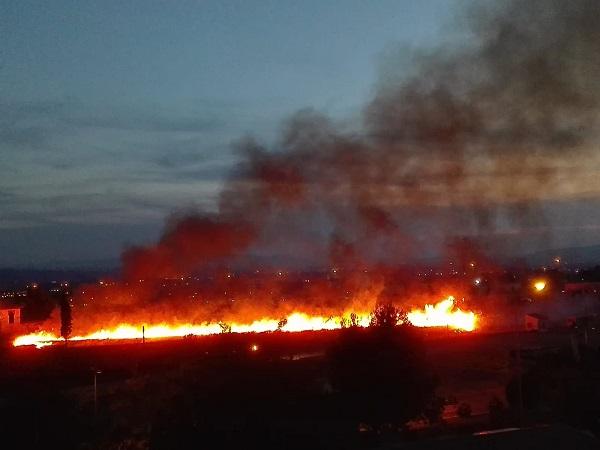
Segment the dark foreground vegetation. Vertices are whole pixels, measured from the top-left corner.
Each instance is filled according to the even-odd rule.
[[[522,337],[524,347],[538,348],[541,344],[553,350],[547,352],[523,351],[522,408],[517,391],[514,350],[511,336],[461,335],[432,336],[411,327],[390,327],[385,322],[369,329],[350,328],[334,332],[268,333],[257,335],[222,335],[196,339],[99,346],[61,346],[44,349],[5,349],[0,368],[0,407],[3,442],[10,448],[118,449],[253,448],[319,449],[385,448],[408,445],[412,448],[430,448],[430,438],[442,435],[466,436],[481,429],[559,423],[598,433],[600,358],[591,344],[573,353],[569,335],[531,334]],[[446,417],[442,411],[454,402],[458,414]],[[486,409],[482,411],[472,399],[480,397]],[[491,384],[496,391],[484,390]]]

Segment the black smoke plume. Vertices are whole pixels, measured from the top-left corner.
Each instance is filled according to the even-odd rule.
[[[600,83],[600,3],[596,0],[510,0],[473,3],[459,21],[460,33],[453,36],[453,43],[413,53],[402,73],[384,72],[375,94],[364,108],[361,125],[352,131],[313,110],[301,110],[287,121],[276,144],[268,147],[249,137],[238,144],[240,160],[221,194],[217,212],[186,217],[169,226],[157,245],[129,250],[123,255],[125,280],[187,276],[217,261],[225,266],[267,255],[278,261],[292,261],[312,267],[348,266],[354,268],[396,265],[435,252],[435,248],[464,236],[484,244],[489,252],[510,251],[524,243],[517,238],[506,240],[506,230],[525,230],[529,240],[551,240],[544,210],[544,200],[581,195],[585,190],[579,171],[590,169],[583,161],[595,161],[593,148],[598,136]]]

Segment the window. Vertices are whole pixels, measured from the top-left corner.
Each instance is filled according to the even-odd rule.
[[[14,324],[15,320],[15,312],[11,310],[11,311],[8,312],[8,323],[10,324]]]

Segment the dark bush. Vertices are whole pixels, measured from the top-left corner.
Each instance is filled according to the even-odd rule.
[[[457,410],[457,415],[462,418],[467,418],[471,416],[472,414],[472,409],[469,403],[463,402],[458,405]]]
[[[338,342],[330,351],[328,355],[333,386],[339,396],[344,399],[341,414],[349,419],[377,426],[387,423],[394,423],[401,425],[413,418],[424,415],[428,407],[435,399],[434,393],[436,380],[432,372],[422,357],[424,351],[421,341],[411,326],[388,327],[387,318],[383,327],[374,326],[364,330],[351,328],[344,330]]]

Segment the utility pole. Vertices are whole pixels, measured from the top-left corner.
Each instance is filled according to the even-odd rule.
[[[97,375],[103,373],[99,370],[93,369],[94,371],[94,418],[98,417],[97,416]]]
[[[524,408],[523,401],[523,390],[522,369],[521,352],[520,331],[519,326],[517,321],[516,340],[516,358],[517,372],[518,394],[518,399],[519,403],[518,414],[519,426],[522,427],[523,425],[523,412]]]
[[[515,342],[515,373],[517,381],[518,407],[518,423],[521,428],[523,425],[523,409],[524,411],[523,398],[522,371],[521,350],[521,339],[520,326],[522,315],[522,311],[520,307],[521,303],[521,295],[517,292],[513,292],[511,299],[513,306],[515,315],[514,330],[513,330]]]

